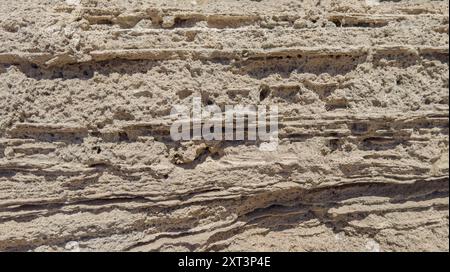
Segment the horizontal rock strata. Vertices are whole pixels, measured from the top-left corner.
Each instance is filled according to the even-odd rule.
[[[449,58],[448,1],[267,0],[125,1],[3,0],[0,9],[0,251],[405,251],[448,251],[449,161]],[[193,97],[201,97],[202,105],[277,105],[279,109],[279,148],[275,151],[261,151],[259,141],[195,141],[175,142],[170,139],[171,109],[176,104],[191,106]]]

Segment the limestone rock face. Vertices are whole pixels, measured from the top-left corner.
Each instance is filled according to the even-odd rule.
[[[448,1],[276,0],[207,0],[181,1],[145,0],[2,0],[0,6],[0,251],[445,251],[449,251],[449,58]],[[174,141],[170,138],[171,110],[174,105],[191,105],[194,97],[200,97],[203,105],[277,105],[279,109],[279,145],[276,150],[266,151],[255,141]]]

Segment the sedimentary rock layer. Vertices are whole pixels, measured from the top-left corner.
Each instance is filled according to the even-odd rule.
[[[94,0],[3,0],[0,6],[0,251],[52,251],[71,250],[94,251],[260,251],[448,251],[449,151],[449,64],[448,1],[266,0],[199,0],[195,1],[123,0],[100,1]],[[277,105],[279,109],[279,148],[275,151],[262,151],[256,141],[195,141],[175,142],[170,139],[171,109],[176,104],[190,106],[194,97],[200,97],[203,105]]]

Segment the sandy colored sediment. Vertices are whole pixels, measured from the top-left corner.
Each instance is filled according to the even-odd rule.
[[[423,1],[291,0],[212,0],[208,1],[116,0],[107,1],[93,0],[2,0],[0,6],[0,251],[372,251],[449,251],[449,217],[449,58],[448,1]],[[278,105],[280,110],[280,146],[276,152],[260,152],[257,144],[247,141],[208,142],[204,141],[175,143],[169,137],[171,107],[176,104],[190,105],[193,97],[200,97],[205,105],[251,104]]]

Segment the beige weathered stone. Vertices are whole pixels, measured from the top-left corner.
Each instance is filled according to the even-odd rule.
[[[448,1],[266,0],[165,1],[161,0],[33,0],[3,0],[0,6],[0,251],[375,251],[448,251],[449,120]],[[201,97],[203,102],[220,106],[242,104],[279,105],[279,148],[275,151],[265,151],[253,142],[173,142],[169,136],[171,107],[176,104],[191,105],[193,97]]]

